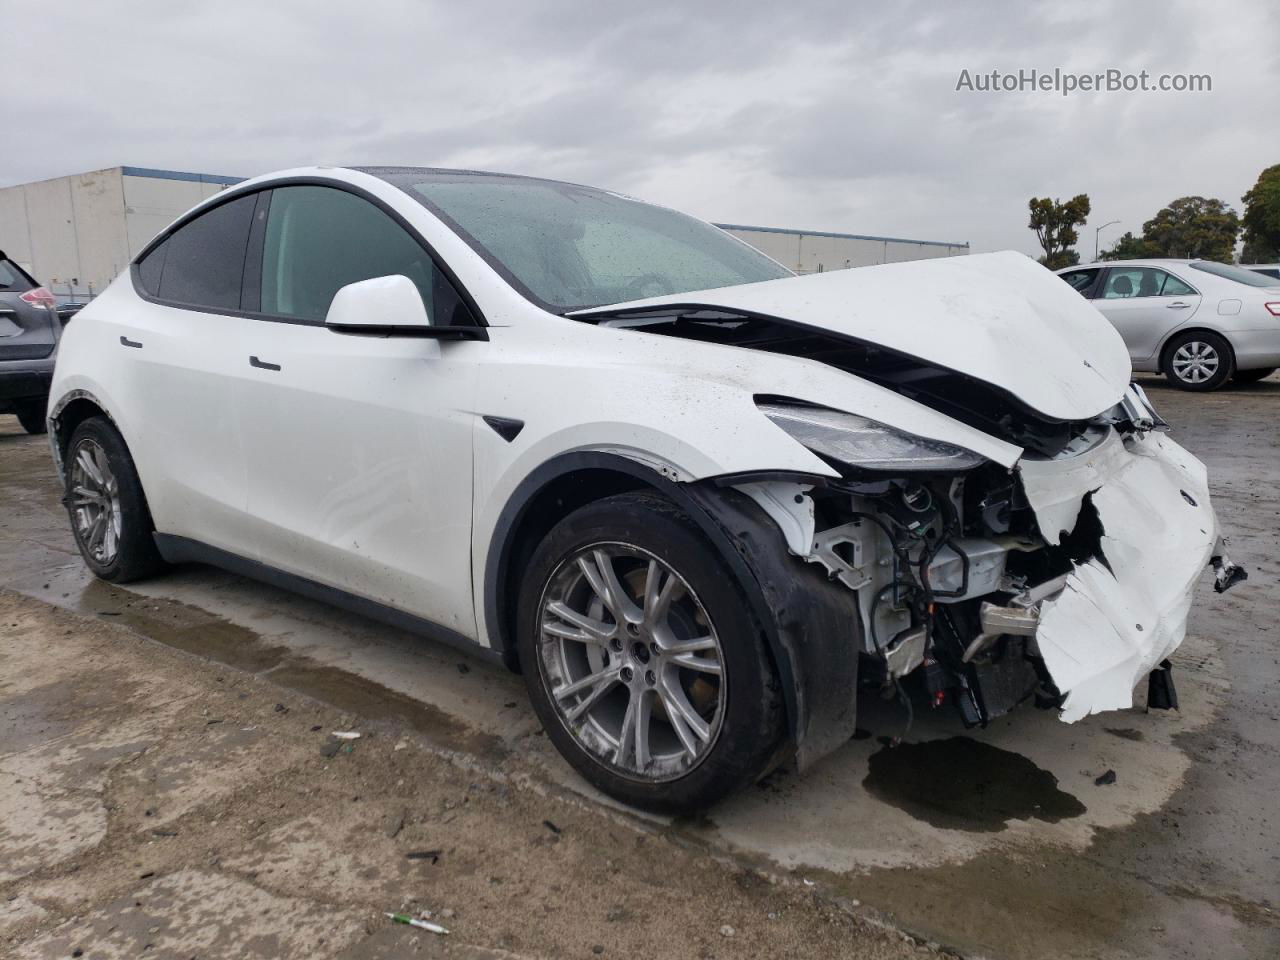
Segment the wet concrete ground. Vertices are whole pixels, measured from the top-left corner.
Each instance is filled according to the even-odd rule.
[[[813,881],[821,895],[968,953],[996,957],[1270,957],[1280,953],[1280,834],[1277,830],[1280,729],[1277,560],[1280,496],[1271,484],[1280,473],[1280,379],[1199,397],[1146,382],[1154,403],[1174,425],[1173,436],[1208,463],[1218,513],[1233,535],[1232,556],[1250,568],[1250,580],[1223,598],[1213,594],[1206,574],[1175,673],[1182,707],[1178,713],[1119,711],[1066,726],[1047,713],[1024,708],[984,731],[965,732],[950,711],[918,714],[904,745],[890,748],[881,741],[903,731],[905,716],[895,704],[864,703],[861,737],[802,777],[783,770],[695,822],[651,823],[667,840]],[[0,585],[201,656],[270,685],[398,729],[481,768],[514,772],[550,790],[568,790],[605,816],[610,806],[574,776],[539,734],[519,678],[411,636],[206,568],[188,568],[124,589],[90,581],[72,548],[44,440],[20,436],[12,417],[0,422]],[[1111,769],[1115,783],[1094,782]]]

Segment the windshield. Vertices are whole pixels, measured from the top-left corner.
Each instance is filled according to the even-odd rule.
[[[520,292],[551,311],[562,312],[649,297],[775,279],[792,275],[785,268],[714,226],[683,214],[605,191],[549,181],[491,176],[433,174],[429,180],[420,175],[390,178],[441,217]]]
[[[1195,261],[1189,265],[1195,269],[1250,286],[1264,288],[1278,286],[1276,279],[1268,277],[1240,267],[1211,261]]]

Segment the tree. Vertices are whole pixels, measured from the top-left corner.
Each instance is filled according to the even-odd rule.
[[[1143,225],[1143,240],[1149,250],[1149,256],[1206,259],[1229,263],[1233,260],[1234,247],[1240,227],[1238,215],[1221,200],[1196,196],[1178,198]]]
[[[1087,194],[1081,194],[1066,202],[1044,198],[1031,198],[1029,202],[1030,220],[1028,225],[1035,233],[1044,253],[1039,262],[1052,270],[1077,264],[1080,258],[1072,248],[1079,239],[1076,227],[1086,221],[1090,211],[1090,202]]]
[[[1241,262],[1253,263],[1280,260],[1280,163],[1263,170],[1254,186],[1242,198],[1244,213],[1242,218],[1244,249]]]
[[[1110,249],[1103,252],[1099,255],[1099,260],[1124,260],[1145,258],[1153,255],[1142,238],[1134,236],[1132,232],[1126,231]]]

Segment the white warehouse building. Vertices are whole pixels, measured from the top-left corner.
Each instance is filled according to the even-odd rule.
[[[840,233],[728,224],[715,225],[741,239],[795,272],[805,274],[879,264],[969,254],[969,244]]]
[[[0,249],[60,296],[90,297],[103,289],[157,233],[178,216],[212,194],[240,182],[242,178],[126,166],[122,166],[0,188]],[[718,225],[798,273],[809,273],[891,262],[968,254],[969,244],[725,224]]]

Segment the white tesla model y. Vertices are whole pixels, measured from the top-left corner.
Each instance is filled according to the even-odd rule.
[[[667,811],[703,807],[788,757],[803,768],[850,738],[858,689],[900,690],[955,705],[964,724],[984,724],[1032,695],[1068,720],[1130,704],[1135,685],[1150,675],[1153,704],[1173,698],[1166,658],[1182,639],[1193,586],[1208,564],[1222,589],[1244,574],[1223,557],[1202,464],[1170,440],[1131,376],[1127,350],[1110,323],[1056,277],[1020,254],[1000,253],[798,276],[710,224],[615,193],[541,179],[417,168],[303,168],[250,180],[207,200],[164,230],[64,334],[47,414],[72,526],[85,561],[97,576],[123,583],[184,561],[217,564],[486,652],[523,672],[536,710],[562,754],[587,778],[622,801]]]

